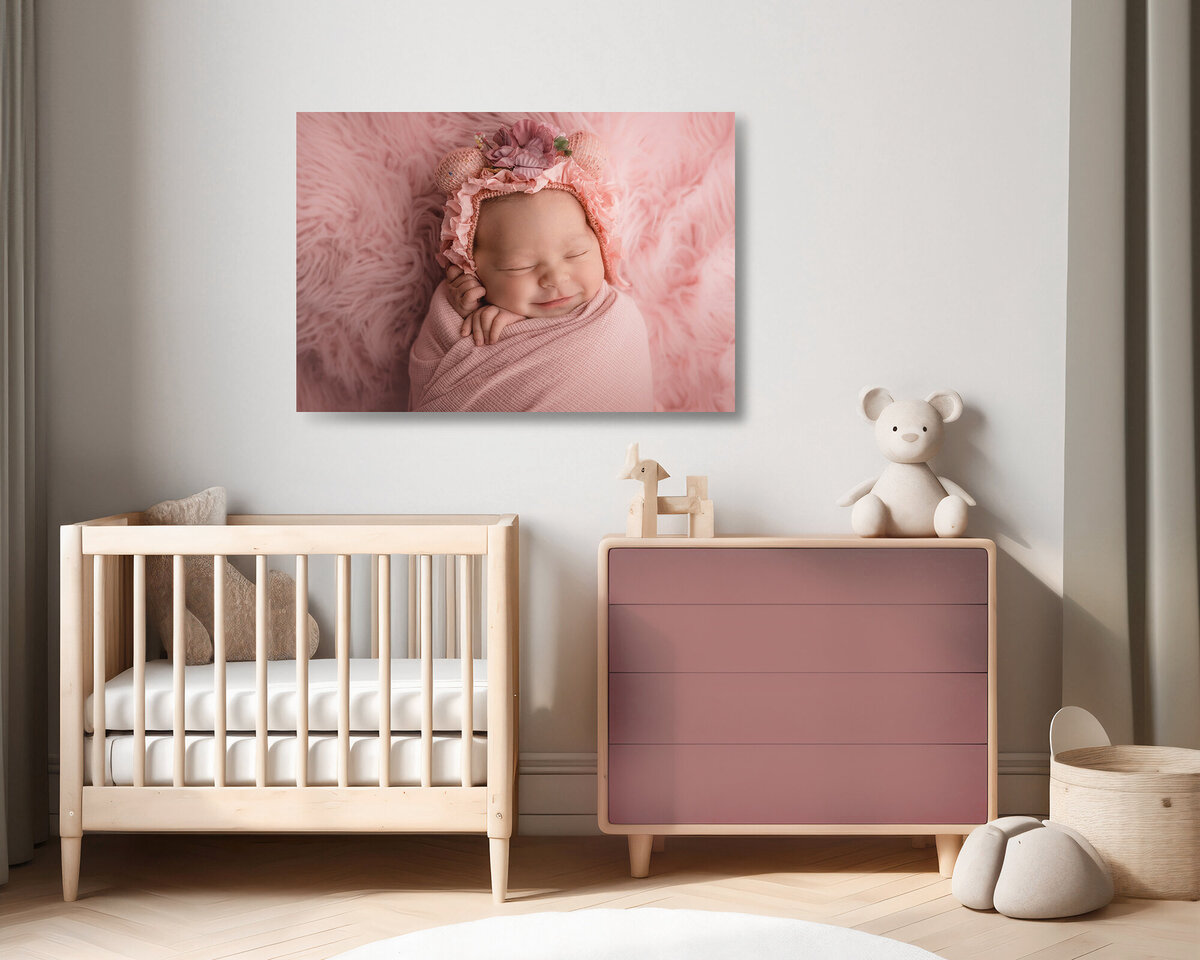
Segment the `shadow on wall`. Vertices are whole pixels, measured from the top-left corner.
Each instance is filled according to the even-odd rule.
[[[1085,675],[1084,670],[1107,672],[1121,652],[1132,659],[1131,637],[1118,633],[1097,618],[1075,600],[1064,598],[1064,623],[1069,624],[1073,636],[1086,637],[1089,650],[1104,651],[1091,662],[1085,663],[1077,652],[1073,669],[1068,668],[1073,685],[1063,691],[1063,705],[1083,706],[1099,720],[1114,743],[1145,742],[1135,739],[1132,712],[1136,701],[1137,678],[1133,663],[1129,662],[1125,676],[1103,676],[1092,678]],[[1090,700],[1077,694],[1081,690],[1091,692],[1094,698]]]
[[[1062,642],[1063,600],[1058,590],[1045,583],[1003,547],[1008,544],[1020,551],[1032,551],[1034,546],[1020,536],[1013,518],[990,505],[1004,503],[995,494],[989,479],[1003,475],[998,465],[990,460],[991,447],[975,442],[989,432],[986,414],[973,405],[968,395],[962,417],[948,428],[947,442],[932,465],[936,473],[957,481],[981,503],[970,510],[968,536],[989,538],[997,542],[997,647],[998,735],[1000,752],[1048,753],[1048,725],[1062,701]],[[1045,650],[1047,642],[1054,645],[1054,651]]]
[[[591,550],[586,562],[554,537],[540,537],[527,525],[521,527],[522,594],[521,601],[521,686],[522,716],[521,740],[524,745],[537,744],[539,751],[589,752],[595,749],[594,739],[596,711],[596,553]],[[586,741],[580,741],[578,731],[563,727],[563,718],[590,717]]]
[[[987,418],[983,412],[972,405],[970,395],[964,397],[964,410],[959,419],[946,427],[945,441],[941,450],[930,464],[935,473],[958,483],[980,502],[980,506],[970,509],[967,535],[995,539],[995,532],[1003,522],[987,509],[986,497],[977,481],[986,476],[998,476],[995,465],[988,460],[988,446],[980,447],[974,440],[986,434]]]
[[[989,448],[973,442],[987,433],[987,419],[982,411],[972,406],[968,396],[962,417],[951,426],[954,432],[933,464],[937,473],[956,481],[982,502],[970,510],[968,536],[989,538],[997,542],[997,644],[998,738],[1000,753],[1048,753],[1048,722],[1061,704],[1062,629],[1063,601],[1060,593],[1023,566],[1019,559],[1004,549],[1005,543],[1022,550],[1032,550],[1032,545],[1015,533],[1013,519],[990,508],[988,479],[1002,474],[989,459]],[[1048,655],[1045,646],[1048,641],[1056,648]]]
[[[1050,720],[1061,704],[1063,597],[1039,579],[1010,554],[998,548],[997,672],[999,741],[1001,752],[1034,752],[1048,754],[1048,732]],[[1043,644],[1052,642],[1055,648],[1048,656]]]

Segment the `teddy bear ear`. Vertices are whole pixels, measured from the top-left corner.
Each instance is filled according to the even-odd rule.
[[[867,386],[860,391],[859,402],[860,411],[865,419],[872,422],[876,421],[885,408],[894,401],[886,388]]]
[[[439,164],[435,176],[435,181],[439,190],[448,195],[455,194],[466,180],[478,177],[481,174],[485,164],[484,158],[478,149],[462,148],[451,152],[444,157]]]
[[[929,395],[926,400],[939,414],[944,422],[953,422],[960,417],[964,409],[964,404],[959,394],[952,390],[939,390]]]
[[[578,131],[569,135],[567,139],[568,148],[571,152],[571,156],[587,173],[598,179],[603,179],[607,173],[608,165],[608,155],[601,140],[596,135],[586,131]]]

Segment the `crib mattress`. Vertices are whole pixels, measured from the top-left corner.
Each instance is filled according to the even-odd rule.
[[[391,715],[393,731],[419,731],[422,725],[421,660],[404,658],[391,660]],[[338,728],[337,659],[316,659],[309,661],[309,731],[337,732]],[[253,732],[256,728],[256,663],[249,661],[226,664],[227,731]],[[462,730],[461,660],[435,659],[433,663],[433,727],[438,730]],[[292,659],[268,662],[267,726],[272,731],[296,730],[296,664]],[[374,659],[350,659],[350,730],[378,730],[378,662]],[[213,731],[215,722],[214,665],[185,666],[185,728],[189,731]],[[164,659],[146,663],[146,730],[173,730],[172,664]],[[108,681],[105,687],[105,725],[110,730],[133,730],[135,698],[132,667]],[[473,661],[473,729],[482,732],[487,730],[486,688],[487,660]],[[93,695],[88,696],[84,712],[85,732],[93,732]]]
[[[417,735],[391,736],[390,784],[394,786],[418,786],[421,781],[421,737]],[[312,734],[309,738],[307,781],[310,786],[337,786],[337,761],[338,735]],[[347,782],[352,786],[379,785],[379,737],[351,735]],[[226,784],[230,786],[254,786],[256,773],[256,743],[254,735],[228,735],[226,755]],[[433,737],[432,786],[462,786],[461,760],[463,744],[461,736],[438,735]],[[184,775],[186,786],[212,786],[215,736],[202,734],[186,735]],[[296,736],[287,734],[273,734],[268,737],[267,786],[295,786]],[[110,785],[128,786],[133,784],[134,738],[131,734],[115,734],[106,739],[104,782]],[[147,734],[145,780],[146,786],[171,786],[173,782],[173,739],[171,735]],[[487,756],[487,737],[471,737],[471,785],[486,784]],[[91,735],[85,738],[85,785],[96,783]]]

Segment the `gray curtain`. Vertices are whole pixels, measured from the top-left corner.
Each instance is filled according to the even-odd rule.
[[[0,40],[3,148],[0,175],[0,203],[3,207],[4,236],[0,264],[0,379],[0,605],[0,882],[7,880],[9,865],[31,860],[35,844],[46,840],[48,819],[46,697],[46,658],[45,525],[40,501],[34,379],[34,190],[35,168],[33,0],[4,0]]]
[[[1197,259],[1197,183],[1192,183],[1200,138],[1197,52],[1200,15],[1184,0],[1075,0],[1072,11],[1064,593],[1063,702],[1085,706],[1103,722],[1113,741],[1200,747],[1200,551],[1197,534],[1200,495],[1197,486],[1200,419],[1195,278]]]

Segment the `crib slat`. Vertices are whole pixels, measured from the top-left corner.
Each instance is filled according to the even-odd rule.
[[[407,558],[408,578],[407,603],[408,627],[406,644],[408,658],[415,658],[418,654],[419,619],[417,598],[418,592],[418,560],[416,556],[411,555]]]
[[[338,555],[336,569],[337,607],[337,624],[336,647],[338,682],[338,787],[348,787],[349,735],[349,652],[350,630],[350,589],[351,575],[349,555]],[[373,608],[373,623],[377,612]],[[376,568],[372,557],[372,569]]]
[[[134,764],[133,785],[138,787],[145,786],[145,693],[146,633],[146,555],[135,555],[133,567],[133,641],[134,645],[133,662],[134,684]]]
[[[296,785],[300,787],[307,786],[308,751],[309,747],[308,714],[308,663],[309,659],[307,622],[308,616],[308,555],[296,555],[296,602],[295,639],[296,691]]]
[[[225,606],[225,555],[214,555],[213,582],[213,622],[214,668],[214,705],[215,709],[214,726],[213,770],[214,786],[221,787],[226,783],[227,742],[226,659]]]
[[[370,581],[371,591],[370,595],[371,617],[371,658],[378,658],[379,634],[379,624],[378,615],[379,603],[378,594],[379,574],[378,555],[371,555],[371,574]]]
[[[105,564],[102,558],[96,557],[93,563],[93,763],[93,784],[108,785],[105,769],[106,745],[105,635],[106,630],[105,589]]]
[[[445,622],[445,658],[450,659],[456,655],[455,640],[456,629],[455,620],[456,605],[455,562],[455,556],[448,554],[445,558],[445,567],[444,586],[446,611]]]
[[[462,786],[467,787],[472,785],[473,707],[473,649],[472,626],[473,619],[472,604],[473,599],[472,580],[473,558],[461,555],[458,559],[460,572],[459,594],[461,631],[460,664],[462,687],[462,723],[461,768]]]
[[[491,581],[485,574],[488,569],[486,557],[472,557],[475,564],[476,583],[480,585],[481,610],[477,622],[479,629],[479,659],[488,660],[488,646],[490,633],[488,629],[487,608],[484,602],[489,585]]]
[[[432,690],[432,674],[433,668],[432,647],[433,643],[432,626],[432,555],[421,555],[421,635],[422,687],[421,691],[422,713],[422,762],[421,785],[426,788],[432,784],[432,717],[433,713]]]
[[[184,556],[173,555],[173,682],[173,784],[177,787],[184,786],[186,734],[185,710],[186,620],[186,597]]]
[[[256,786],[266,787],[267,765],[268,730],[267,721],[267,626],[268,608],[267,585],[268,573],[266,555],[257,555],[256,560],[256,701]]]
[[[391,706],[391,645],[390,612],[390,555],[379,555],[379,601],[378,605],[379,633],[378,669],[379,689],[378,699],[379,703],[379,786],[384,787],[390,786]]]

